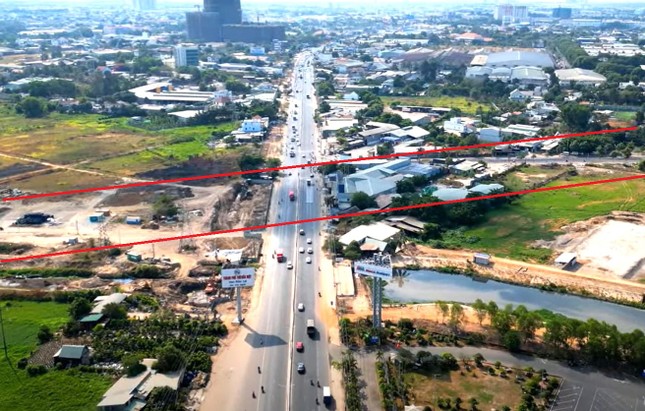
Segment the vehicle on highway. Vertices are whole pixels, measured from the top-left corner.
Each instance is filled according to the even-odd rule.
[[[323,389],[323,403],[327,405],[331,404],[331,400],[332,400],[330,388],[329,386],[324,386]]]
[[[308,255],[309,254],[313,254],[313,250],[310,246],[307,250]]]
[[[305,251],[304,247],[300,247],[299,249],[299,253],[304,253]]]
[[[298,362],[297,369],[298,373],[303,374],[305,373],[305,367],[304,363],[300,362],[299,364]]]
[[[310,95],[308,93],[306,97],[308,98],[306,99],[310,99]]]
[[[306,261],[307,264],[311,264],[312,261],[310,257],[307,257],[305,261]]]
[[[313,336],[315,333],[315,324],[313,319],[308,319],[307,322],[307,327],[306,331],[309,336],[313,337]]]
[[[305,308],[304,303],[299,303],[297,306],[298,311],[304,311]]]
[[[304,345],[301,341],[297,341],[295,347],[297,352],[303,352],[304,350]]]
[[[300,229],[299,232],[300,235],[304,235],[305,233],[304,229]]]
[[[306,242],[308,243],[306,244],[312,244],[312,239],[311,238],[307,238]]]
[[[289,197],[290,201],[295,201],[295,193],[292,191],[289,192]]]
[[[283,249],[277,249],[275,253],[276,254],[276,258],[278,262],[283,262],[286,260]]]
[[[293,264],[290,260],[287,264],[287,269],[293,269]]]
[[[305,158],[307,156],[304,154],[303,153],[302,158]]]
[[[308,179],[306,180],[307,186],[311,186],[312,181],[310,180],[312,179]]]

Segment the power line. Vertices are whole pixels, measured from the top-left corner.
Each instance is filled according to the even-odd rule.
[[[20,378],[16,371],[11,363],[11,361],[8,355],[8,348],[6,342],[6,336],[4,328],[4,323],[2,313],[2,308],[0,308],[0,330],[2,334],[3,352],[4,350],[5,358],[7,363],[18,380],[20,380]]]

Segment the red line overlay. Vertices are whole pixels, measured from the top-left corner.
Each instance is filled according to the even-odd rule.
[[[244,231],[259,230],[276,227],[308,223],[383,213],[460,203],[519,195],[568,189],[579,187],[596,185],[642,179],[645,179],[645,174],[601,180],[548,187],[487,195],[479,197],[420,204],[399,207],[395,207],[379,210],[366,211],[330,216],[325,216],[308,219],[274,223],[263,225],[222,230],[188,235],[169,237],[143,241],[111,245],[89,248],[56,252],[44,254],[33,255],[4,259],[0,260],[0,263],[5,263],[61,256],[123,247],[127,247],[186,239],[203,237]]]
[[[253,170],[238,171],[234,172],[177,178],[124,184],[54,192],[8,197],[2,199],[3,202],[42,198],[102,191],[127,188],[148,186],[218,178],[236,176],[301,168],[302,167],[314,167],[337,164],[348,163],[378,159],[384,159],[456,151],[492,147],[503,145],[571,138],[622,132],[638,130],[638,127],[633,127],[621,128],[606,130],[539,137],[501,142],[482,143],[468,146],[446,147],[438,149],[399,153],[367,157],[328,161],[306,164],[300,164]]]

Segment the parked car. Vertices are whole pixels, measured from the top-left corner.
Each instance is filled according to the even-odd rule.
[[[304,253],[305,251],[304,247],[300,247],[299,249],[299,253]]]

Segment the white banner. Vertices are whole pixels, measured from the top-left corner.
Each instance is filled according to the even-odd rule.
[[[376,264],[357,261],[354,264],[354,270],[356,274],[369,276],[372,277],[376,277],[386,279],[392,279],[392,266],[377,265]]]
[[[255,268],[235,268],[233,269],[224,269],[221,271],[222,283],[222,288],[249,287],[254,286],[255,274]]]

